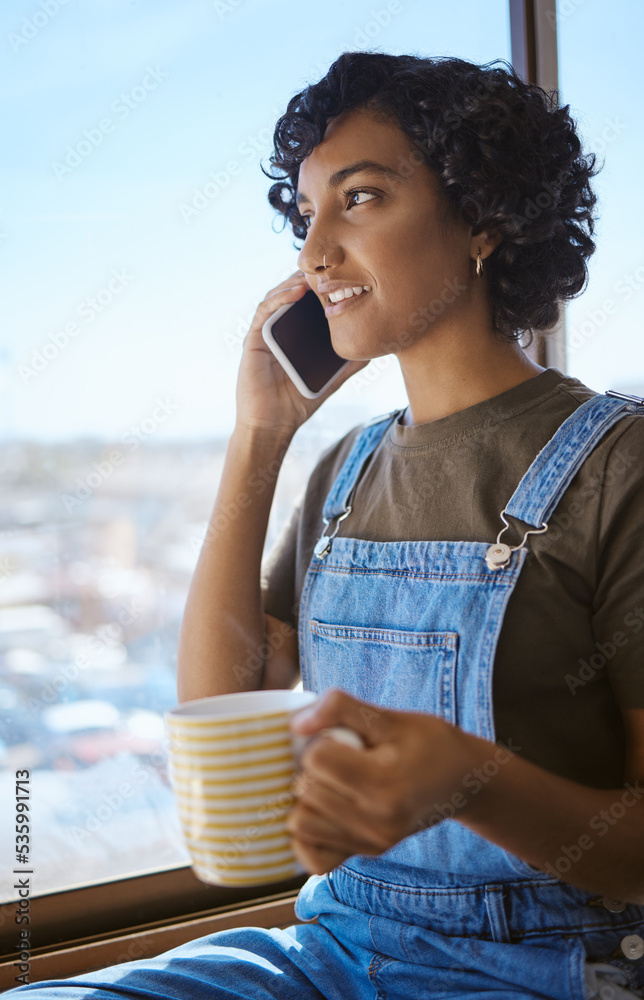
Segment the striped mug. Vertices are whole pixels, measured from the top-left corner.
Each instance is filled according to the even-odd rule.
[[[258,885],[285,880],[305,872],[294,855],[286,823],[294,802],[292,788],[303,749],[313,736],[296,736],[289,729],[290,716],[318,699],[316,692],[273,689],[226,694],[186,702],[165,713],[170,778],[184,838],[196,876],[206,883],[225,886]],[[357,733],[342,726],[324,731],[336,739],[357,747],[365,745]]]

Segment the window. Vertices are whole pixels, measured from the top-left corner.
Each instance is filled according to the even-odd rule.
[[[644,148],[644,117],[635,70],[639,56],[638,40],[644,29],[644,10],[641,5],[620,0],[608,10],[599,0],[561,3],[557,18],[560,97],[561,103],[570,105],[588,150],[597,152],[598,162],[606,164],[593,182],[600,203],[596,235],[597,250],[589,262],[590,279],[587,291],[569,304],[567,312],[567,371],[599,392],[610,388],[644,396],[644,350],[641,319],[644,296],[644,249],[634,226],[634,206],[639,202],[638,179]]]
[[[176,703],[175,650],[182,609],[234,421],[236,376],[243,338],[259,300],[296,267],[292,235],[276,223],[258,161],[268,162],[274,125],[293,92],[320,76],[341,51],[360,49],[457,55],[479,62],[510,55],[506,0],[451,4],[388,0],[347,3],[329,0],[321,11],[292,0],[141,0],[137,3],[53,0],[3,9],[4,208],[0,224],[5,313],[0,359],[3,502],[0,529],[0,745],[3,800],[11,797],[17,769],[31,774],[34,894],[188,865],[165,769],[162,713]],[[361,420],[405,403],[403,383],[391,357],[372,364],[359,386],[348,383],[297,433],[280,476],[266,544],[270,547],[321,450]],[[3,858],[14,861],[14,826],[5,810],[0,841]],[[15,895],[6,882],[0,902]]]

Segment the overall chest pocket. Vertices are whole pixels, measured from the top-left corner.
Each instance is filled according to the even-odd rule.
[[[333,624],[311,619],[309,624],[312,644],[312,688],[320,693],[331,687],[339,687],[359,699],[393,709],[431,712],[456,724],[456,677],[458,646],[458,634],[454,632],[422,632]]]

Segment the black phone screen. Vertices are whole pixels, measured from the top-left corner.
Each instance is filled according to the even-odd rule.
[[[301,299],[296,301],[278,320],[274,322],[271,329],[273,338],[288,358],[312,392],[318,392],[342,366],[346,360],[337,355],[332,346],[328,321],[325,315],[323,306],[315,293],[310,288]]]

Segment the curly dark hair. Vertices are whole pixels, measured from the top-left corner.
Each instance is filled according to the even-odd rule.
[[[492,305],[492,323],[497,336],[514,342],[527,333],[526,347],[535,331],[546,332],[560,320],[560,301],[574,297],[586,288],[588,277],[586,261],[595,250],[593,209],[597,200],[589,181],[598,171],[594,152],[584,156],[569,105],[558,107],[558,94],[524,82],[506,60],[497,59],[482,65],[451,57],[426,58],[370,52],[345,52],[334,62],[323,78],[292,97],[275,127],[270,165],[279,172],[262,171],[273,180],[267,200],[291,225],[295,237],[304,241],[307,232],[295,201],[300,164],[323,139],[328,122],[345,111],[360,109],[398,125],[440,180],[453,214],[472,226],[474,235],[489,227],[497,230],[503,240],[487,259],[485,269]]]

